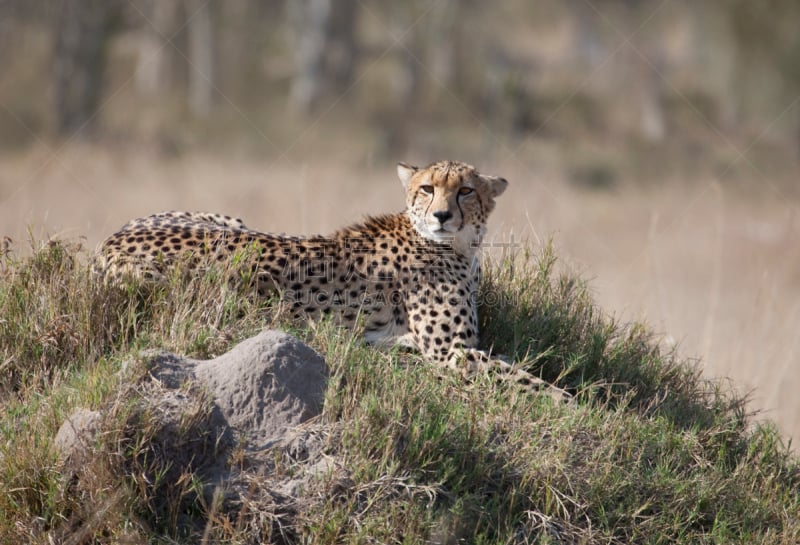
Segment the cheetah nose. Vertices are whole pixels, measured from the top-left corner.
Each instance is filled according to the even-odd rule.
[[[452,213],[446,210],[442,211],[439,211],[435,212],[434,211],[432,215],[438,219],[441,224],[443,224],[452,217]]]

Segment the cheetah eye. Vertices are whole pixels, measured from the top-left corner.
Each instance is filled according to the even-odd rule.
[[[429,194],[433,194],[435,188],[431,185],[423,185],[419,187],[423,193]]]
[[[460,196],[464,196],[472,194],[474,191],[474,189],[469,187],[463,187],[459,189],[458,193]]]

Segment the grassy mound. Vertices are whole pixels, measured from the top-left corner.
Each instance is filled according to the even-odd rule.
[[[800,540],[800,467],[772,426],[750,424],[740,397],[699,377],[696,367],[658,346],[645,326],[617,324],[596,309],[582,280],[557,271],[553,249],[485,266],[481,318],[484,344],[523,363],[532,372],[573,392],[576,400],[566,407],[481,378],[468,385],[423,363],[414,354],[377,351],[363,345],[355,336],[326,324],[293,331],[324,354],[332,372],[323,418],[326,453],[344,462],[347,475],[320,476],[325,493],[303,498],[286,511],[257,501],[236,513],[223,513],[203,498],[203,482],[189,465],[180,472],[165,466],[152,445],[158,424],[120,391],[130,388],[117,372],[125,365],[127,377],[146,372],[135,357],[141,348],[159,347],[201,358],[217,354],[265,327],[284,323],[278,311],[230,288],[218,269],[189,280],[180,274],[160,285],[103,286],[92,277],[81,251],[65,242],[50,242],[25,259],[0,258],[0,402],[0,542],[19,543],[257,543],[261,542],[346,543],[736,543],[797,544]],[[104,429],[82,470],[80,487],[64,474],[52,445],[57,428],[75,408],[110,407]],[[190,441],[209,408],[199,403],[174,442]],[[291,462],[276,456],[274,471],[292,471]],[[200,527],[179,523],[187,517],[204,522]]]

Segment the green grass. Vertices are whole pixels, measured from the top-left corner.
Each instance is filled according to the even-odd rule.
[[[520,362],[535,374],[573,392],[576,400],[567,406],[480,378],[469,384],[424,364],[415,354],[369,349],[350,334],[324,323],[305,330],[284,322],[270,307],[228,287],[217,270],[187,281],[181,273],[156,286],[131,281],[124,287],[105,286],[91,276],[86,256],[68,243],[53,242],[36,249],[28,259],[3,258],[0,267],[0,491],[0,543],[253,543],[266,540],[309,543],[732,543],[797,544],[800,540],[800,466],[771,425],[750,423],[742,397],[700,377],[694,364],[657,345],[646,325],[616,323],[593,304],[584,281],[560,270],[552,247],[499,263],[486,263],[481,295],[481,323],[485,345]],[[137,352],[154,346],[203,358],[222,353],[238,341],[275,324],[289,328],[324,354],[332,373],[321,424],[326,432],[325,452],[347,470],[320,477],[322,493],[310,494],[286,512],[273,512],[268,505],[226,514],[203,498],[202,461],[160,457],[164,440],[177,452],[200,441],[209,461],[215,454],[215,438],[204,435],[211,412],[208,398],[195,394],[179,431],[168,435],[147,405],[140,379],[147,371]],[[72,475],[59,465],[52,440],[63,419],[78,407],[103,408],[103,430],[85,463]],[[275,472],[292,471],[291,464],[276,456]],[[284,537],[274,532],[279,519]]]

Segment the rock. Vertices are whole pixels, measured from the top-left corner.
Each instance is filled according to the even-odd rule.
[[[239,433],[247,436],[250,447],[261,448],[273,445],[281,439],[287,430],[321,413],[328,376],[327,368],[323,359],[318,353],[292,336],[278,331],[268,330],[239,344],[225,354],[214,359],[197,363],[195,370],[196,376],[209,390],[229,425]]]
[[[168,388],[178,388],[189,380],[195,380],[211,394],[222,415],[239,438],[245,439],[247,447],[253,449],[266,448],[281,440],[287,430],[321,413],[328,376],[326,364],[319,354],[296,338],[280,331],[268,330],[238,344],[228,352],[214,359],[203,361],[194,360],[166,352],[149,353],[152,376]]]
[[[321,413],[329,375],[323,357],[294,337],[278,331],[266,331],[244,341],[218,357],[204,362],[163,351],[148,350],[140,355],[148,367],[120,372],[120,395],[101,412],[79,409],[62,424],[55,442],[72,487],[79,496],[89,497],[97,477],[93,468],[105,468],[103,445],[96,451],[92,448],[101,431],[108,432],[115,449],[114,438],[123,433],[122,441],[148,439],[138,444],[134,458],[122,458],[122,472],[134,468],[154,500],[159,516],[186,511],[185,519],[178,522],[184,532],[201,534],[208,520],[188,507],[202,501],[219,507],[221,514],[263,531],[265,520],[276,520],[275,535],[284,533],[284,525],[295,517],[295,510],[322,480],[347,481],[343,464],[323,453],[330,424],[309,420]],[[201,489],[188,491],[181,487],[188,474],[204,483]],[[114,430],[101,430],[101,425],[113,423]],[[178,490],[181,504],[173,504]],[[280,457],[283,469],[275,472]]]
[[[74,465],[81,465],[87,457],[96,435],[100,428],[102,416],[100,412],[81,408],[75,411],[66,419],[57,432],[54,443],[59,455],[59,459],[63,462],[68,462]]]

